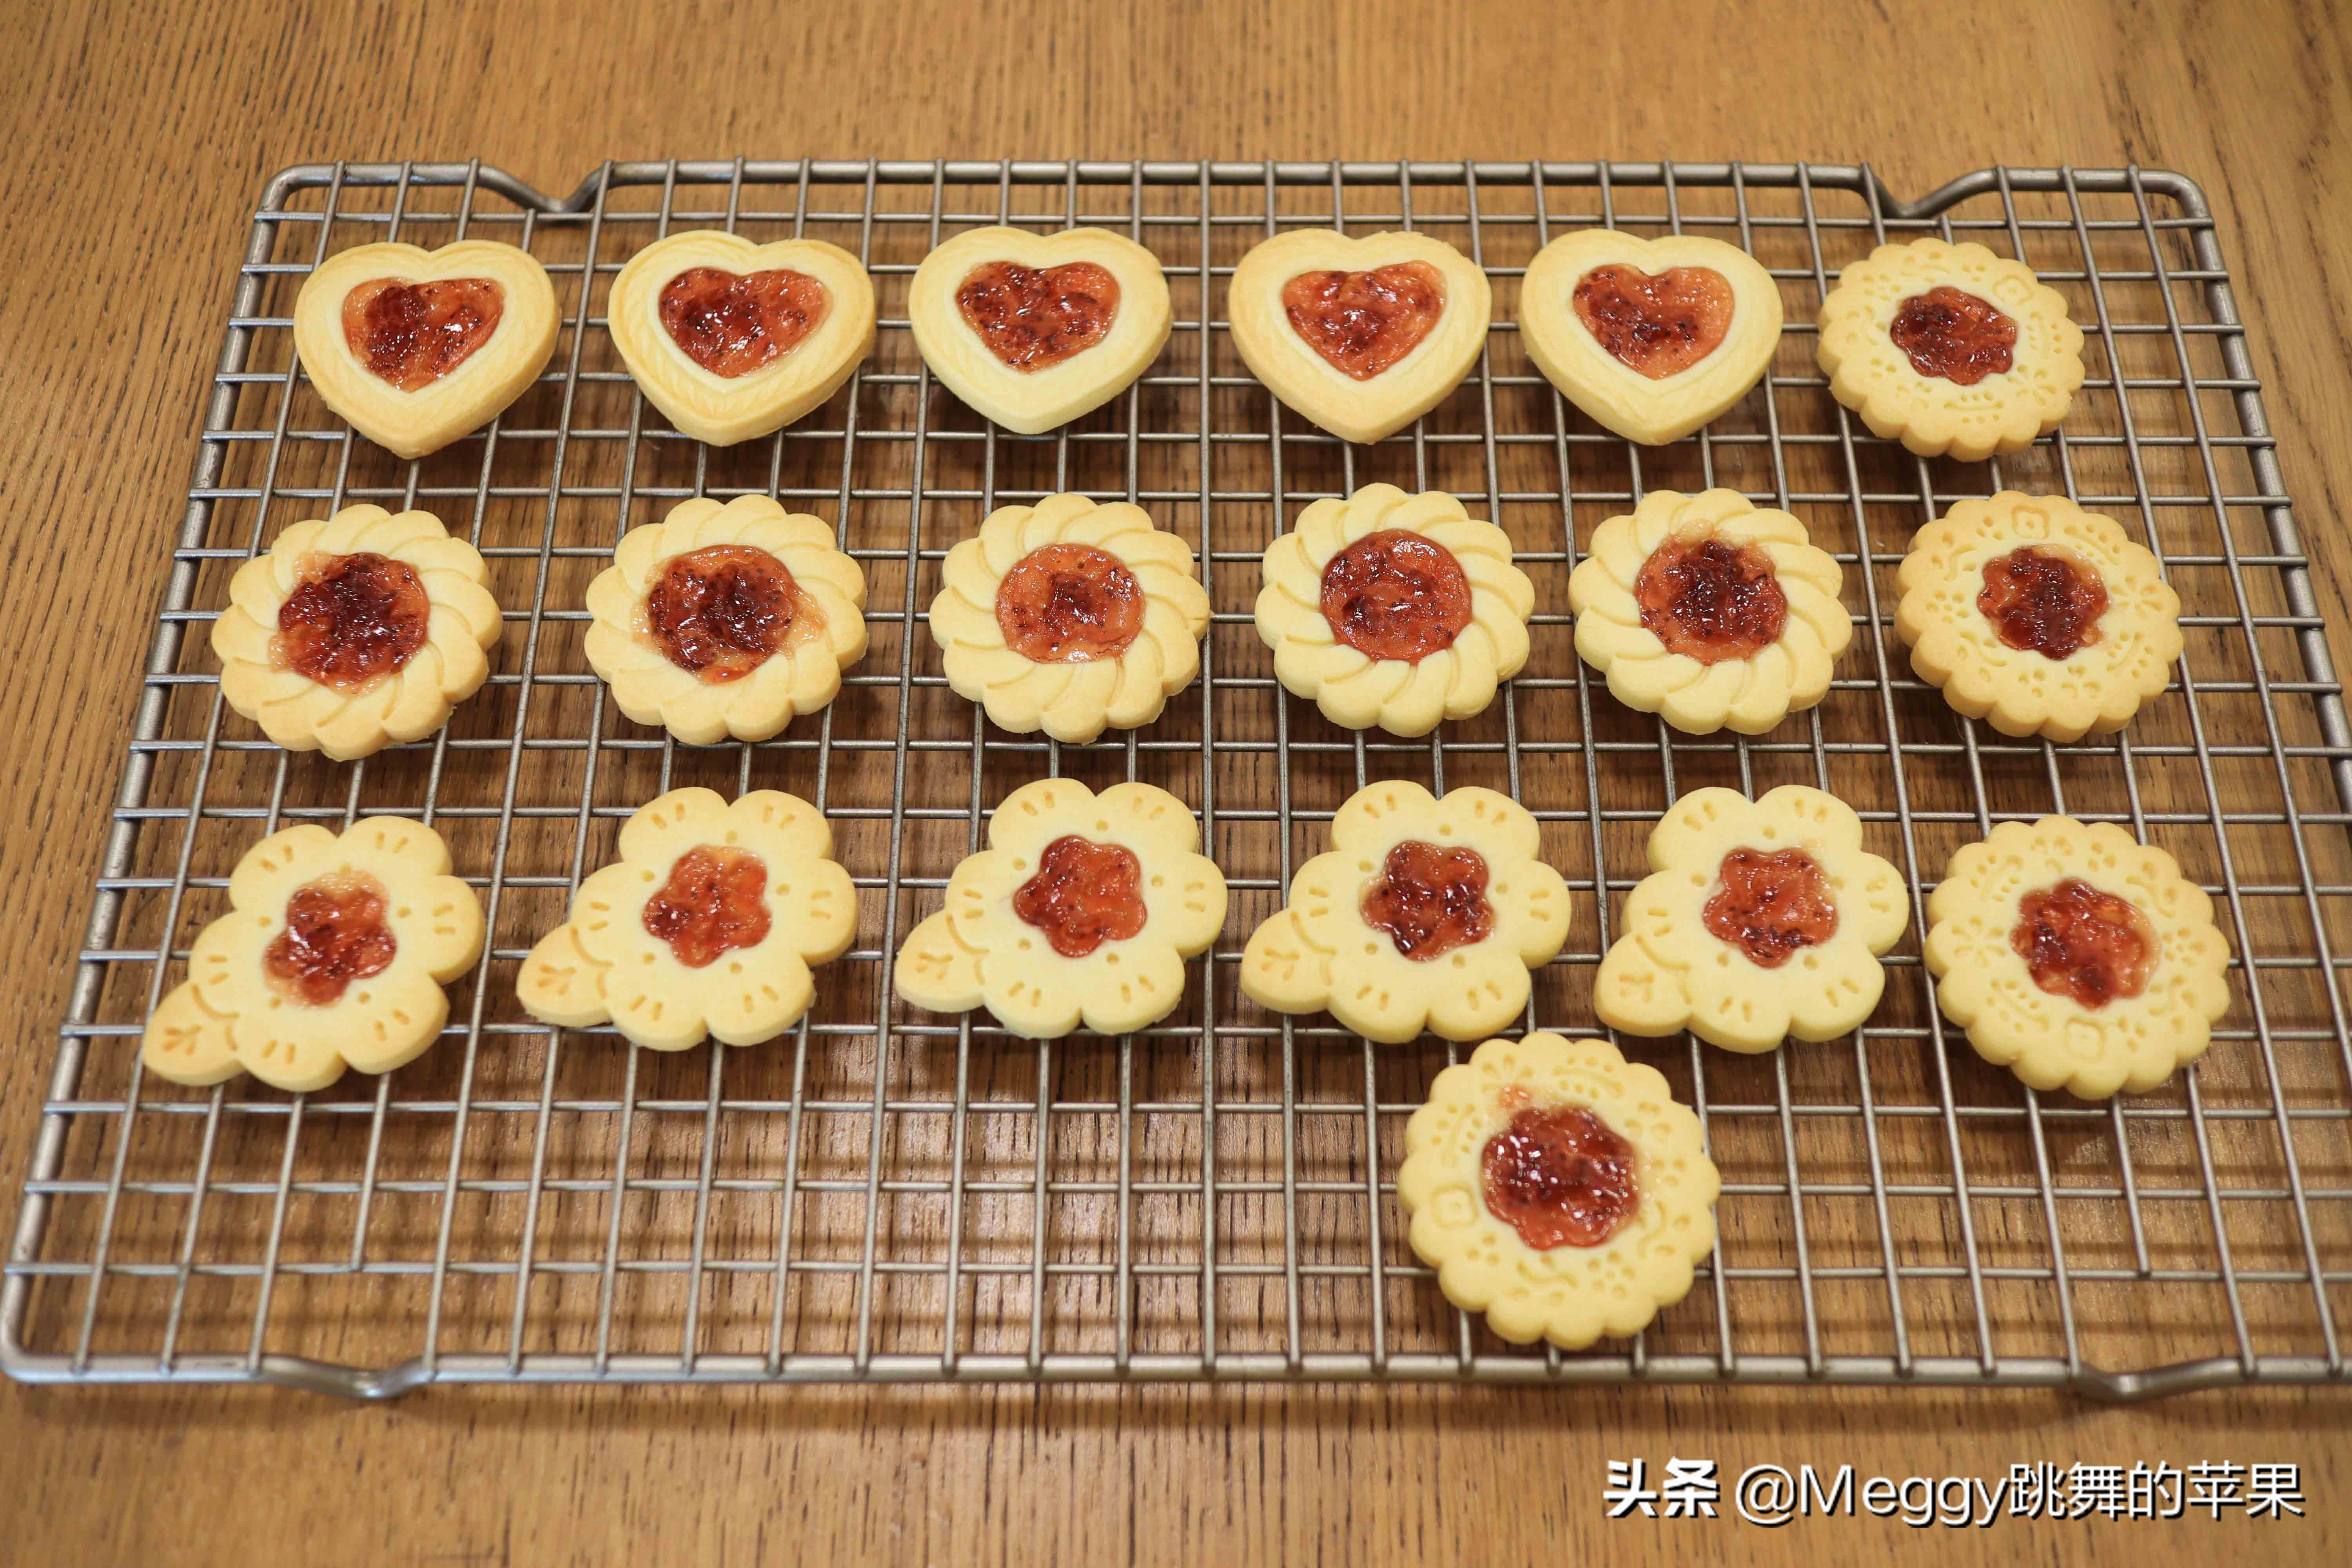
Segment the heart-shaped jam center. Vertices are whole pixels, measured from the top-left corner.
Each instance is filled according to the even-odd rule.
[[[2015,321],[1989,301],[1952,286],[1938,286],[1902,300],[1890,324],[1890,337],[1921,376],[1948,380],[1958,385],[1971,386],[1990,375],[2011,370],[2019,330]]]
[[[1337,369],[1356,380],[1370,380],[1405,358],[1432,331],[1444,308],[1443,279],[1431,264],[1416,261],[1385,266],[1367,271],[1317,271],[1299,274],[1285,284],[1281,300],[1297,334]]]
[[[1075,262],[1038,270],[1006,260],[981,265],[965,278],[955,297],[963,319],[1003,363],[1018,372],[1034,373],[1058,364],[1104,341],[1115,321],[1121,296],[1117,280],[1108,269],[1091,262]]]
[[[662,289],[657,302],[661,322],[679,349],[703,369],[724,379],[736,379],[760,369],[799,344],[824,321],[830,300],[824,284],[813,276],[783,268],[744,274],[699,266],[677,273]]]
[[[450,373],[493,336],[503,311],[503,293],[498,283],[483,277],[419,282],[381,278],[362,283],[347,294],[341,312],[348,350],[372,374],[403,392],[416,392]]]
[[[1710,355],[1723,342],[1734,314],[1735,301],[1730,283],[1721,273],[1705,267],[1675,267],[1654,275],[1622,264],[1596,268],[1579,280],[1571,299],[1578,317],[1605,352],[1645,377],[1662,380],[1689,368]]]
[[[314,554],[304,561],[299,580],[280,606],[271,648],[273,664],[347,693],[360,693],[380,679],[400,670],[425,643],[432,604],[413,567],[378,553],[363,552],[345,554]]]

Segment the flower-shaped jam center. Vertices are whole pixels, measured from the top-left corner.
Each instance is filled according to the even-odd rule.
[[[1938,286],[1900,302],[1890,326],[1890,338],[1921,376],[1945,379],[1962,386],[1972,386],[1989,375],[2010,371],[2018,333],[2016,322],[1987,300],[1951,286]]]
[[[1110,331],[1119,306],[1120,289],[1110,271],[1092,262],[1075,262],[1041,269],[998,260],[976,268],[961,284],[955,299],[964,320],[1001,361],[1010,367],[1028,374],[1052,367],[1100,342]]]
[[[2047,994],[2069,997],[2085,1008],[2099,1008],[2114,999],[2137,997],[2146,990],[2158,958],[2158,942],[2153,927],[2133,902],[2072,878],[2024,895],[2019,904],[2020,920],[2011,934],[2011,948],[2024,960],[2036,984]]]
[[[1710,355],[1725,338],[1734,312],[1734,296],[1727,279],[1710,268],[1676,266],[1654,276],[1623,264],[1597,267],[1579,280],[1571,299],[1577,316],[1606,353],[1647,378],[1663,379],[1687,369]]]
[[[671,558],[646,595],[646,630],[671,663],[713,685],[740,679],[773,656],[800,621],[816,616],[785,564],[764,550],[742,545],[713,545]]]
[[[1045,932],[1054,950],[1064,957],[1079,958],[1093,953],[1105,941],[1123,941],[1139,935],[1145,926],[1147,911],[1141,890],[1141,865],[1132,851],[1119,845],[1097,843],[1073,834],[1052,840],[1040,856],[1038,869],[1013,893],[1013,910],[1023,921]]]
[[[1484,858],[1469,848],[1446,848],[1424,841],[1406,840],[1388,851],[1380,877],[1363,893],[1360,910],[1367,924],[1388,934],[1402,957],[1425,963],[1485,939],[1494,929],[1494,911],[1486,897],[1490,871]]]
[[[2018,650],[2037,652],[2053,660],[2063,660],[2102,637],[2097,623],[2108,605],[2108,595],[2098,573],[2067,554],[2025,545],[1986,563],[1976,604],[2005,645]]]
[[[813,276],[784,268],[743,274],[699,266],[679,272],[661,290],[656,306],[662,324],[681,351],[705,370],[724,379],[736,379],[759,369],[793,349],[823,322],[830,302],[824,285]]]
[[[771,928],[767,867],[759,856],[739,848],[706,845],[694,847],[677,858],[665,883],[646,901],[640,919],[647,933],[667,942],[680,964],[703,969],[729,951],[754,946],[765,939]]]
[[[271,651],[274,665],[350,694],[403,668],[426,639],[431,602],[415,571],[406,563],[372,552],[316,555],[305,559],[299,581],[280,606]]]
[[[1725,855],[1718,867],[1717,889],[1702,909],[1703,924],[1713,936],[1739,948],[1757,966],[1770,969],[1780,967],[1797,950],[1826,942],[1836,931],[1839,914],[1828,896],[1827,879],[1819,863],[1809,854],[1797,848],[1770,852],[1738,847]]]
[[[1415,260],[1359,272],[1330,270],[1302,273],[1287,280],[1281,300],[1293,330],[1335,368],[1356,380],[1370,380],[1407,356],[1432,331],[1445,306],[1443,281],[1433,266]]]
[[[1488,1139],[1481,1154],[1484,1201],[1490,1214],[1512,1227],[1530,1248],[1549,1250],[1564,1246],[1596,1247],[1606,1241],[1633,1216],[1639,1205],[1633,1147],[1598,1117],[1581,1107],[1528,1107],[1518,1110],[1504,1129]]]
[[[1442,545],[1407,530],[1384,530],[1365,535],[1333,556],[1321,577],[1320,607],[1337,640],[1373,658],[1414,662],[1450,647],[1473,618],[1471,584],[1455,557]]]
[[[485,343],[496,331],[503,310],[503,292],[495,281],[479,277],[415,283],[391,279],[371,279],[348,292],[341,311],[346,346],[369,372],[403,392],[417,392],[449,373]]]
[[[1040,546],[1021,559],[1002,579],[995,600],[996,618],[1008,647],[1036,663],[1078,663],[1120,657],[1142,631],[1146,602],[1139,581],[1117,557],[1092,546],[1055,543]]]
[[[1634,590],[1643,626],[1659,638],[1668,653],[1684,655],[1706,665],[1752,658],[1780,638],[1787,618],[1787,599],[1766,552],[1755,543],[1730,544],[1710,534],[1697,539],[1669,539],[1650,554],[1637,576]]]
[[[382,883],[363,873],[339,872],[303,885],[288,899],[282,929],[264,950],[264,973],[275,991],[306,1005],[323,1006],[339,1000],[352,982],[383,973],[394,960],[398,944],[384,921],[386,900]]]

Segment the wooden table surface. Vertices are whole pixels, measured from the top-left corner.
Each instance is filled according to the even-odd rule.
[[[2284,467],[2331,620],[2352,573],[2338,521],[2351,500],[2352,247],[2352,36],[2326,4],[1986,3],[1963,14],[1897,1],[1578,8],[1520,3],[830,5],[478,4],[346,7],[186,0],[173,6],[13,5],[0,17],[0,50],[15,60],[0,214],[14,282],[0,297],[0,548],[17,613],[0,621],[0,723],[11,763],[0,871],[19,909],[0,973],[0,1166],[14,1187],[45,1081],[165,563],[162,539],[179,511],[229,273],[264,176],[295,161],[479,155],[548,190],[566,190],[606,156],[1583,157],[1868,161],[1903,195],[1991,163],[2175,167],[2211,192]],[[1598,1493],[1608,1458],[1853,1465],[1860,1475],[2002,1477],[2012,1462],[2299,1461],[2309,1517],[2285,1523],[2003,1523],[1924,1544],[1954,1563],[2034,1561],[2352,1561],[2344,1391],[2213,1394],[2117,1412],[2055,1394],[1674,1389],[1544,1393],[1443,1389],[438,1390],[380,1409],[258,1390],[34,1391],[0,1387],[0,1553],[12,1563],[607,1562],[631,1551],[660,1561],[1165,1562],[1878,1561],[1904,1527],[1867,1517],[1763,1531],[1731,1521],[1601,1522]]]

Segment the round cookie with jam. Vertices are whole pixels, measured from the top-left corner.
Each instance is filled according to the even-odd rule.
[[[1274,652],[1276,675],[1286,689],[1317,702],[1327,720],[1350,729],[1377,726],[1401,736],[1426,735],[1442,720],[1472,718],[1491,704],[1500,681],[1517,674],[1528,659],[1534,593],[1530,580],[1513,562],[1509,538],[1492,522],[1470,519],[1459,500],[1441,491],[1410,496],[1392,485],[1371,484],[1346,499],[1314,501],[1266,550],[1254,617],[1259,635]]]
[[[1989,499],[1964,500],[1918,532],[1897,574],[1901,595],[1895,623],[1919,678],[1941,689],[1951,707],[2011,736],[2039,735],[2061,742],[2119,730],[2164,689],[2183,646],[2178,594],[2161,577],[2158,560],[2116,523],[2066,499],[2003,491]]]
[[[1811,544],[1804,524],[1788,511],[1757,509],[1737,491],[1718,488],[1694,496],[1670,490],[1650,491],[1633,513],[1610,517],[1598,526],[1569,586],[1578,654],[1604,674],[1612,697],[1636,710],[1656,712],[1685,733],[1766,733],[1793,711],[1816,706],[1829,691],[1835,660],[1852,640],[1853,621],[1841,601],[1842,571],[1835,558]]]
[[[1722,1048],[1747,1053],[1772,1050],[1789,1037],[1818,1042],[1850,1032],[1866,1020],[1884,993],[1882,956],[1899,940],[1909,920],[1909,886],[1894,865],[1864,848],[1862,824],[1853,810],[1830,794],[1805,786],[1783,785],[1751,803],[1735,791],[1711,786],[1685,795],[1654,828],[1647,846],[1651,872],[1627,897],[1620,935],[1603,958],[1595,981],[1594,1010],[1606,1024],[1632,1034],[1658,1037],[1686,1028]]]
[[[2151,1089],[2204,1052],[2229,1004],[2228,942],[2215,924],[2210,895],[2184,878],[2169,853],[2137,842],[2118,826],[2051,816],[2033,823],[2003,822],[1985,840],[1959,848],[1928,901],[1924,962],[1937,981],[1937,1002],[1980,1056],[2040,1090],[2061,1089],[2086,1100]]]
[[[2060,425],[2084,379],[2083,336],[2058,291],[2040,282],[2031,268],[1973,242],[1956,245],[1931,237],[1879,246],[1868,258],[1847,266],[1821,306],[1817,359],[1837,400],[1859,414],[1874,435],[1894,438],[1919,456],[1974,461],[2022,449]]]
[[[1216,866],[1199,853],[1199,822],[1181,800],[1156,786],[1125,782],[1096,795],[1077,780],[1053,777],[1026,784],[1007,796],[990,820],[988,848],[965,858],[951,872],[943,908],[917,925],[897,958],[893,981],[900,995],[917,1006],[945,1012],[984,1007],[1008,1029],[1028,1038],[1059,1037],[1081,1026],[1107,1036],[1133,1032],[1166,1017],[1182,998],[1186,961],[1208,951],[1223,921],[1228,890]]]
[[[1689,1292],[1696,1264],[1714,1248],[1720,1174],[1706,1152],[1701,1124],[1654,1068],[1627,1061],[1609,1042],[1539,1032],[1517,1040],[1491,1039],[1436,1077],[1426,1101],[1408,1121],[1397,1189],[1415,1255],[1434,1269],[1446,1300],[1465,1310],[1483,1312],[1497,1336],[1521,1345],[1543,1340],[1563,1350],[1582,1350],[1602,1337],[1630,1337]]]
[[[1247,942],[1239,975],[1242,991],[1262,1005],[1286,1015],[1328,1010],[1341,1025],[1373,1041],[1404,1044],[1426,1029],[1454,1040],[1475,1039],[1507,1026],[1528,1005],[1534,969],[1549,962],[1566,942],[1570,919],[1570,893],[1560,874],[1540,858],[1540,829],[1533,815],[1509,797],[1482,787],[1458,787],[1437,798],[1417,784],[1387,780],[1359,790],[1334,814],[1331,851],[1314,857],[1295,875],[1285,907],[1259,925]]]

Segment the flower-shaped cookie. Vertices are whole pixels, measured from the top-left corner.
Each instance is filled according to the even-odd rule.
[[[1996,256],[1982,245],[1925,238],[1879,246],[1868,258],[1847,266],[1820,308],[1817,359],[1837,400],[1859,413],[1874,435],[1897,438],[1915,454],[1971,461],[2022,449],[2060,425],[2084,379],[2083,332],[2069,318],[2064,299],[2021,262]]]
[[[844,670],[862,658],[867,647],[864,575],[854,559],[835,548],[833,528],[814,516],[787,513],[770,497],[744,495],[723,505],[704,497],[679,503],[661,522],[635,528],[619,542],[612,565],[592,580],[585,601],[593,617],[583,643],[586,658],[630,720],[663,726],[687,743],[765,740],[835,698]]]
[[[264,838],[241,858],[229,880],[230,910],[204,928],[193,946],[189,977],[165,996],[145,1028],[141,1058],[147,1071],[178,1083],[210,1086],[245,1070],[283,1089],[305,1091],[326,1088],[351,1068],[379,1075],[413,1060],[437,1038],[449,1011],[443,985],[467,973],[479,957],[486,928],[481,905],[470,887],[451,874],[448,847],[431,828],[394,816],[362,818],[340,836],[312,823],[288,828]]]
[[[933,249],[917,268],[908,293],[908,310],[917,348],[939,381],[967,404],[1008,430],[1036,434],[1076,419],[1122,392],[1152,363],[1167,341],[1172,321],[1169,292],[1160,261],[1142,246],[1104,228],[1087,227],[1042,235],[1005,226],[964,232]]]
[[[1682,796],[1653,830],[1647,845],[1652,873],[1628,895],[1620,935],[1604,957],[1596,978],[1594,1010],[1606,1024],[1630,1033],[1655,1037],[1686,1028],[1725,1049],[1750,1053],[1773,1049],[1789,1037],[1818,1042],[1850,1032],[1868,1017],[1882,995],[1885,977],[1879,957],[1898,941],[1908,921],[1908,886],[1895,866],[1862,847],[1862,825],[1853,810],[1830,794],[1804,786],[1783,785],[1753,803],[1728,788],[1703,788]]]
[[[1295,875],[1286,907],[1259,925],[1247,943],[1239,977],[1244,993],[1267,1007],[1292,1015],[1328,1009],[1342,1025],[1371,1040],[1402,1044],[1428,1029],[1454,1040],[1474,1039],[1507,1025],[1528,1004],[1532,970],[1549,962],[1565,943],[1570,919],[1570,895],[1560,874],[1539,858],[1541,833],[1532,814],[1504,795],[1480,787],[1455,788],[1439,799],[1416,784],[1390,780],[1359,789],[1335,814],[1331,851],[1313,858]]]
[[[2012,736],[2038,734],[2061,742],[2123,729],[2144,702],[2161,693],[2183,646],[2178,594],[2160,577],[2156,557],[2106,516],[2086,511],[2064,497],[2003,491],[1989,499],[1965,500],[1919,531],[1901,565],[1895,626],[1921,679],[1940,688],[1953,708]]]
[[[950,876],[943,909],[918,924],[897,957],[893,984],[910,1004],[940,1012],[984,1007],[1012,1032],[1031,1038],[1059,1037],[1081,1026],[1105,1036],[1133,1032],[1167,1016],[1182,997],[1185,961],[1210,948],[1223,921],[1228,895],[1223,875],[1199,850],[1200,828],[1191,810],[1165,790],[1138,783],[1118,784],[1097,795],[1076,780],[1049,777],[1020,787],[1005,799],[990,821],[989,848],[963,858]]]
[[[529,387],[547,364],[559,331],[559,314],[551,284],[541,264],[521,249],[494,242],[466,239],[429,252],[404,243],[373,243],[339,253],[312,271],[297,296],[292,322],[297,353],[323,401],[362,434],[404,458],[420,458],[496,417]]]
[[[230,583],[230,605],[215,623],[210,643],[222,666],[222,699],[289,751],[320,750],[338,762],[372,754],[392,742],[419,740],[446,723],[455,705],[477,692],[488,674],[487,652],[499,639],[501,622],[480,553],[422,510],[392,514],[370,503],[288,527],[267,553],[241,565]]]
[[[929,628],[942,649],[945,678],[959,695],[982,704],[990,720],[1015,733],[1042,730],[1059,742],[1085,744],[1107,728],[1137,729],[1159,718],[1169,696],[1190,685],[1200,669],[1199,643],[1210,622],[1210,605],[1184,540],[1157,529],[1144,510],[1129,502],[1100,505],[1076,494],[1057,494],[1031,506],[1003,507],[984,519],[978,536],[955,544],[944,562],[941,590],[929,607]]]
[[[1764,374],[1777,347],[1784,316],[1778,287],[1768,271],[1745,252],[1717,239],[1685,235],[1649,239],[1605,228],[1564,235],[1543,247],[1529,264],[1520,291],[1520,327],[1528,355],[1556,387],[1588,416],[1620,436],[1651,446],[1669,443],[1705,425],[1740,400]]]
[[[877,322],[872,282],[857,258],[836,246],[813,239],[790,239],[761,245],[720,231],[697,230],[672,235],[633,255],[613,281],[608,308],[609,333],[642,392],[682,433],[714,446],[730,446],[773,433],[822,405],[852,374],[872,349]]]
[[[811,965],[837,959],[855,936],[859,910],[851,877],[832,857],[832,835],[823,814],[796,795],[767,790],[751,792],[730,805],[713,791],[691,786],[658,796],[633,815],[619,834],[620,860],[585,878],[572,901],[567,921],[535,944],[518,975],[518,997],[534,1017],[562,1027],[583,1028],[609,1021],[636,1046],[683,1050],[709,1036],[736,1046],[758,1044],[783,1033],[805,1014],[815,994]]]
[[[1409,1120],[1397,1188],[1414,1252],[1436,1271],[1445,1298],[1465,1311],[1483,1311],[1496,1334],[1516,1344],[1544,1339],[1563,1350],[1581,1350],[1601,1337],[1633,1335],[1690,1290],[1696,1264],[1714,1247],[1720,1175],[1705,1151],[1700,1122],[1654,1068],[1627,1062],[1609,1042],[1538,1032],[1517,1040],[1492,1039],[1435,1079],[1427,1101]]]
[[[1661,713],[1676,730],[1703,734],[1727,728],[1749,735],[1769,731],[1793,711],[1818,705],[1829,689],[1834,661],[1852,640],[1853,622],[1839,599],[1842,574],[1836,559],[1809,543],[1804,524],[1786,511],[1756,509],[1737,491],[1717,488],[1692,497],[1666,489],[1649,492],[1633,513],[1603,520],[1569,584],[1579,655],[1604,673],[1612,694],[1631,709]]]
[[[1298,229],[1264,240],[1244,256],[1232,277],[1227,303],[1234,344],[1253,374],[1287,405],[1345,441],[1371,444],[1402,428],[1443,402],[1469,373],[1484,345],[1490,321],[1491,290],[1482,269],[1452,246],[1422,234],[1391,231],[1353,238],[1333,230]]]
[[[2034,823],[2003,822],[1985,840],[1960,848],[1927,904],[1930,926],[1922,952],[1944,1015],[1964,1028],[1974,1050],[2037,1089],[2064,1089],[2083,1100],[2151,1089],[2207,1050],[2212,1026],[2229,1007],[2228,943],[2214,923],[2210,897],[2183,877],[2170,854],[2138,843],[2116,826],[2049,816]]]
[[[1276,675],[1287,690],[1316,701],[1327,719],[1347,728],[1379,727],[1407,737],[1427,734],[1441,720],[1471,718],[1492,703],[1499,681],[1517,674],[1527,661],[1534,592],[1528,575],[1513,563],[1509,539],[1492,522],[1470,519],[1459,500],[1441,491],[1412,496],[1384,482],[1365,487],[1345,500],[1319,500],[1302,511],[1293,531],[1275,538],[1265,552],[1255,620],[1261,638],[1274,650]]]

